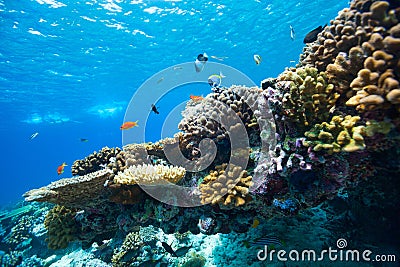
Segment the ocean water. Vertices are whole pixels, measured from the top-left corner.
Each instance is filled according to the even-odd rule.
[[[119,126],[123,123],[125,112],[134,93],[149,78],[168,67],[194,61],[199,52],[224,59],[222,61],[210,57],[210,61],[227,65],[245,74],[258,86],[264,78],[275,77],[287,67],[296,65],[303,47],[302,41],[306,33],[318,26],[328,23],[342,9],[348,5],[348,1],[291,1],[262,1],[202,1],[156,0],[108,1],[2,0],[0,4],[0,114],[1,119],[0,132],[3,148],[1,160],[2,182],[0,189],[0,204],[5,205],[21,199],[21,195],[29,189],[40,187],[60,178],[71,177],[70,167],[72,162],[106,146],[122,146],[122,136]],[[155,141],[160,138],[163,121],[172,110],[189,99],[190,95],[206,95],[211,89],[207,86],[185,85],[178,92],[164,95],[158,102],[160,116],[149,116],[145,141]],[[58,176],[55,169],[65,161],[68,165],[63,174]],[[178,130],[176,125],[170,124],[166,130],[166,137]],[[260,65],[254,64],[253,54],[258,54],[263,58]],[[293,26],[296,36],[291,41],[289,24]],[[30,136],[36,132],[40,133],[30,141]],[[142,105],[150,108],[150,102]],[[83,137],[89,142],[80,142]]]

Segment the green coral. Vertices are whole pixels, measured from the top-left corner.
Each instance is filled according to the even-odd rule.
[[[347,152],[352,152],[362,150],[365,148],[364,137],[366,134],[365,126],[361,125],[357,125],[360,120],[360,116],[352,116],[348,115],[346,116],[334,116],[329,123],[327,122],[322,122],[321,124],[317,124],[309,131],[304,134],[308,139],[304,141],[304,145],[312,147],[314,151],[326,151],[330,154],[342,151]]]
[[[279,76],[278,80],[282,81],[290,82],[290,85],[284,93],[282,101],[285,116],[289,120],[297,125],[301,129],[310,127],[316,123],[326,121],[328,118],[330,109],[334,107],[337,100],[340,96],[340,94],[334,91],[334,85],[328,83],[326,75],[324,72],[318,72],[317,68],[305,67],[304,68],[288,69]]]
[[[76,210],[57,205],[52,209],[48,213],[45,218],[44,225],[48,232],[48,237],[45,239],[48,244],[48,248],[53,249],[62,249],[67,247],[69,243],[77,239],[77,234],[79,230],[78,226],[73,218],[76,214]]]

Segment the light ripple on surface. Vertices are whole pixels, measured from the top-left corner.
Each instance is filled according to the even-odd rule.
[[[302,38],[309,31],[319,25],[323,25],[336,16],[338,11],[347,5],[347,1],[285,1],[284,5],[279,0],[265,1],[221,1],[217,3],[210,1],[96,1],[77,2],[70,0],[57,1],[43,0],[32,1],[25,0],[17,2],[8,1],[6,5],[0,3],[1,13],[0,22],[3,26],[0,41],[0,89],[2,93],[1,103],[9,103],[11,98],[14,104],[2,110],[24,121],[26,112],[34,109],[40,114],[45,114],[50,109],[72,117],[85,113],[91,108],[106,99],[117,102],[129,100],[141,83],[155,73],[169,66],[193,60],[199,53],[206,52],[210,55],[228,57],[223,62],[236,68],[250,76],[257,84],[265,77],[277,76],[286,66],[294,65],[290,61],[297,61],[303,45]],[[264,61],[258,66],[253,63],[253,54],[260,54]],[[296,40],[291,42],[289,24],[294,26],[296,33]]]

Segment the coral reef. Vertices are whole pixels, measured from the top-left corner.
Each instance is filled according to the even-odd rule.
[[[226,254],[226,248],[237,248],[239,240],[254,239],[270,234],[291,239],[288,249],[304,244],[291,230],[309,239],[315,240],[315,230],[323,237],[313,243],[317,248],[326,247],[326,240],[332,241],[335,235],[322,227],[326,225],[333,228],[325,208],[334,202],[343,204],[353,197],[375,208],[386,201],[398,204],[398,195],[399,151],[400,106],[399,69],[400,44],[399,7],[398,2],[356,0],[319,34],[316,41],[306,45],[299,66],[287,69],[278,77],[264,80],[260,87],[232,86],[228,88],[213,88],[211,93],[199,101],[188,101],[178,127],[181,132],[155,143],[129,144],[120,148],[105,148],[73,164],[73,174],[82,176],[60,180],[42,188],[29,191],[24,195],[27,201],[48,202],[58,204],[47,216],[45,222],[49,237],[49,247],[56,249],[66,247],[70,241],[79,240],[83,248],[91,250],[93,242],[97,244],[97,253],[116,266],[161,266],[165,264],[187,266],[220,265],[235,263],[236,255]],[[169,190],[177,185],[188,188],[186,203],[199,205],[176,206],[178,197]],[[194,248],[209,245],[203,240],[214,240],[213,249],[207,248],[210,255],[220,255],[218,259],[203,258],[193,253]],[[22,241],[30,239],[19,225],[13,230],[5,229],[2,234]],[[145,187],[157,187],[169,200],[164,203],[146,194]],[[342,223],[353,222],[354,215],[341,210]],[[388,209],[380,212],[395,221],[390,215],[390,209],[398,215],[398,208],[391,203]],[[8,220],[7,215],[2,215],[0,222]],[[362,212],[354,208],[355,216]]]
[[[34,219],[34,215],[25,215],[18,219],[18,220],[15,224],[11,229],[10,233],[4,238],[4,242],[8,244],[10,248],[17,249],[22,249],[26,248],[31,245],[30,244],[32,240],[32,238],[30,232],[32,227],[32,223]]]
[[[301,65],[315,66],[320,71],[326,71],[329,82],[336,86],[336,91],[342,93],[341,97],[347,106],[355,107],[361,113],[371,111],[391,109],[399,113],[399,79],[400,34],[399,13],[398,8],[386,1],[353,1],[350,7],[341,11],[336,19],[331,21],[331,25],[325,28],[316,42],[307,45],[301,58]]]
[[[46,240],[48,244],[48,248],[53,249],[59,249],[66,248],[71,241],[77,240],[77,236],[79,229],[76,223],[74,218],[76,214],[76,210],[72,210],[67,208],[63,206],[55,206],[46,216],[44,224],[48,232]]]
[[[225,164],[216,167],[216,171],[211,171],[209,175],[205,177],[200,186],[201,196],[201,201],[204,205],[208,203],[215,204],[222,204],[223,206],[234,207],[242,206],[243,205],[251,200],[249,193],[249,188],[251,184],[252,177],[248,175],[246,171],[239,167]]]
[[[22,263],[23,257],[22,258],[22,253],[15,252],[11,252],[9,253],[0,255],[0,265],[6,267],[14,267],[18,266]]]
[[[129,259],[126,259],[124,257],[128,252],[132,251],[136,251],[144,245],[144,243],[141,239],[139,232],[132,232],[128,234],[127,234],[118,252],[115,253],[112,258],[112,262],[114,266],[123,266],[125,265],[120,265],[119,262],[123,262],[127,260],[134,260],[133,255],[129,255],[129,257],[125,257]]]
[[[121,246],[115,249],[112,257],[111,261],[115,267],[132,266],[152,266],[157,263],[159,264],[163,261],[164,255],[161,248],[157,246],[158,236],[157,238],[158,231],[154,227],[151,226],[147,227],[141,227],[139,230],[128,233],[125,238]]]

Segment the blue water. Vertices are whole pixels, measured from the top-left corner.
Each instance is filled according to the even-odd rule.
[[[339,11],[348,5],[348,1],[308,1],[304,0],[268,1],[205,1],[201,0],[185,1],[174,0],[164,1],[159,0],[105,1],[1,0],[0,8],[0,137],[2,145],[0,201],[2,205],[22,198],[21,194],[30,189],[40,187],[60,178],[71,177],[70,167],[74,160],[82,158],[104,146],[122,146],[120,126],[124,120],[125,110],[132,96],[140,85],[154,74],[170,66],[193,61],[199,53],[206,52],[209,56],[226,57],[222,62],[215,59],[210,60],[228,65],[244,73],[258,85],[264,78],[277,76],[286,66],[295,66],[303,47],[302,40],[306,33],[319,25],[323,25],[335,17]],[[201,86],[187,86],[177,94],[167,94],[158,104],[162,113],[159,117],[151,115],[149,127],[154,127],[154,133],[150,130],[145,141],[155,141],[160,137],[159,126],[174,107],[192,95],[206,95],[210,90]],[[61,176],[56,175],[56,167],[65,161],[69,165]],[[253,62],[253,54],[260,54],[263,60],[259,66]],[[289,25],[293,25],[297,36],[293,42],[290,38]],[[33,140],[28,139],[35,131],[40,134]],[[170,126],[167,132],[173,133],[176,129]],[[81,142],[79,138],[87,138],[89,142]]]

